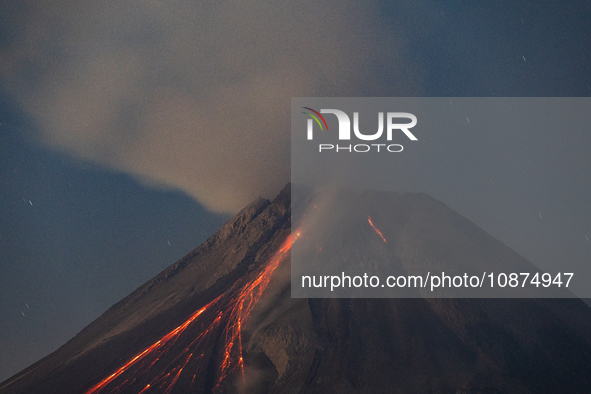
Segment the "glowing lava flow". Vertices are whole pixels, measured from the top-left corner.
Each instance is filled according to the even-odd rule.
[[[199,361],[204,357],[203,353],[195,354],[203,344],[216,342],[212,333],[217,328],[223,327],[222,335],[223,343],[223,360],[220,366],[219,377],[213,389],[214,392],[220,392],[223,388],[222,384],[229,376],[239,370],[244,382],[244,363],[242,355],[242,328],[250,313],[262,295],[270,281],[273,273],[290,249],[292,244],[299,238],[300,231],[288,238],[262,270],[244,279],[238,280],[229,290],[195,312],[182,324],[131,359],[113,373],[86,391],[86,394],[94,394],[103,392],[114,393],[129,389],[132,384],[138,385],[151,370],[162,371],[148,382],[139,393],[158,392],[170,393],[189,363],[197,367]],[[176,346],[179,338],[197,321],[201,322],[203,327],[198,335],[190,339],[189,346],[179,350],[179,354],[170,361],[165,361],[168,352]],[[190,386],[194,383],[196,377],[194,373]],[[125,378],[121,383],[116,382]]]
[[[260,274],[244,286],[238,290],[237,298],[230,308],[229,322],[224,331],[225,339],[224,359],[220,368],[220,377],[213,391],[220,391],[222,382],[236,369],[240,369],[244,382],[244,366],[242,354],[242,325],[260,298],[269,283],[273,273],[287,252],[291,249],[291,245],[299,238],[300,232],[298,231],[283,244]],[[232,356],[239,359],[236,366],[232,367],[233,361]]]
[[[368,221],[371,226],[375,231],[381,238],[385,243],[387,243],[386,239],[384,237],[380,231],[380,230],[375,227],[370,216],[368,216]]]
[[[120,368],[115,372],[107,377],[87,391],[86,394],[95,393],[99,393],[99,392],[131,367],[140,362],[149,355],[159,354],[168,347],[167,346],[172,340],[176,338],[210,306],[218,301],[220,297],[217,298],[194,313],[182,324],[170,332],[155,343],[137,355]]]

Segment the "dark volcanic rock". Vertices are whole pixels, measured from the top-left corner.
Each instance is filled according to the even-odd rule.
[[[589,307],[576,299],[291,299],[289,284],[290,263],[288,258],[276,271],[265,293],[253,311],[243,332],[246,383],[241,388],[250,393],[555,393],[591,393],[591,313]],[[0,385],[0,393],[79,393],[91,386],[184,321],[192,313],[228,289],[240,278],[262,266],[288,236],[290,223],[290,190],[288,186],[273,202],[260,199],[244,209],[205,243],[115,305],[60,349]],[[210,392],[217,378],[216,373],[220,360],[218,338],[201,351],[209,360],[206,367],[192,370],[197,385],[191,392]],[[431,211],[441,204],[422,194],[416,201],[416,211],[423,203]],[[441,208],[439,226],[459,220],[445,208]],[[184,393],[188,383],[181,379],[171,392]],[[238,387],[230,380],[222,390],[237,393]],[[178,342],[179,349],[188,345]]]
[[[0,385],[0,393],[78,393],[97,381],[97,377],[104,376],[178,326],[193,312],[222,293],[252,268],[266,261],[278,242],[282,241],[289,235],[289,200],[290,190],[288,186],[272,203],[267,200],[259,199],[247,206],[202,245],[149,281],[107,311],[58,350]]]

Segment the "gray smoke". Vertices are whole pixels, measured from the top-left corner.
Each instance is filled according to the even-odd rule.
[[[390,95],[408,93],[411,88],[409,67],[399,60],[404,48],[394,30],[375,29],[380,23],[374,4],[345,1],[262,2],[252,0],[227,2],[163,1],[76,1],[40,2],[32,1],[4,2],[7,41],[0,49],[0,74],[3,86],[35,120],[40,132],[32,137],[49,148],[129,174],[150,185],[181,189],[213,211],[235,211],[260,194],[272,197],[289,179],[289,106],[291,96],[357,95],[361,92]],[[400,80],[396,93],[384,89],[374,67],[386,67],[388,80]]]

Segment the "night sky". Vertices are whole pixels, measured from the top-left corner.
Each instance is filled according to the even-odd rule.
[[[486,5],[456,1],[408,1],[374,2],[334,1],[270,4],[249,0],[222,5],[182,1],[170,2],[59,2],[3,1],[0,10],[0,381],[5,379],[58,348],[101,313],[213,234],[232,214],[259,195],[272,198],[289,179],[289,117],[291,96],[591,96],[591,6],[588,1],[501,1]],[[401,189],[426,192],[459,212],[533,262],[579,259],[583,264],[591,260],[591,135],[572,135],[565,129],[550,135],[511,136],[509,132],[476,137],[467,141],[442,141],[442,151],[401,175]],[[519,149],[505,150],[509,140]]]

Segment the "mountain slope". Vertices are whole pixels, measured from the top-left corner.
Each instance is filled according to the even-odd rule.
[[[99,377],[118,367],[126,357],[141,351],[183,322],[190,314],[224,292],[230,286],[252,269],[267,261],[274,248],[289,235],[289,188],[287,188],[271,203],[260,198],[245,208],[202,245],[149,281],[107,311],[58,350],[0,385],[0,392],[78,393]]]
[[[204,244],[123,299],[58,350],[0,385],[0,393],[80,393],[96,387],[95,392],[171,392],[323,393],[516,393],[591,392],[591,313],[589,307],[577,299],[291,299],[290,290],[289,232],[291,220],[290,187],[286,187],[273,202],[260,199],[244,209]],[[503,250],[501,257],[510,255],[493,239],[442,204],[424,195],[408,195],[403,197],[413,202],[425,229],[438,216],[437,226],[462,238],[461,229],[470,229],[479,249]],[[437,256],[443,249],[449,262],[463,253],[460,246],[450,247],[415,241],[417,226],[407,232],[385,228],[385,235],[402,234],[405,244],[420,247],[420,255]],[[390,217],[418,217],[399,205],[400,195],[382,194],[381,205],[371,202],[371,207],[390,208]]]

